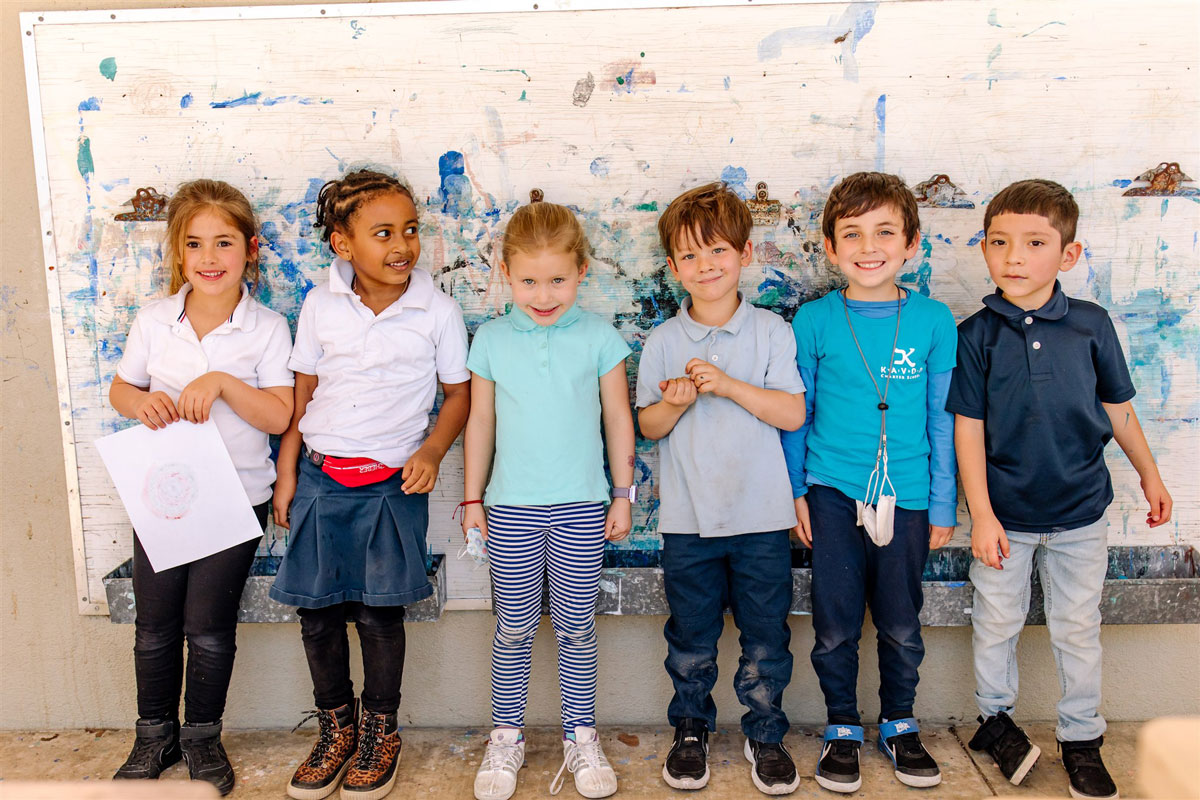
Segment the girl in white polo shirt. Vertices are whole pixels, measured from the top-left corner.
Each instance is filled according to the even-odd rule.
[[[290,797],[317,800],[341,788],[342,798],[382,798],[393,787],[401,744],[396,723],[405,650],[404,606],[431,595],[425,560],[429,497],[443,457],[464,426],[470,406],[465,328],[458,304],[436,288],[429,273],[415,268],[420,254],[417,213],[411,192],[391,176],[361,169],[326,184],[319,193],[315,220],[335,253],[328,282],[311,290],[303,303],[290,365],[297,374],[293,421],[281,442],[274,502],[275,523],[291,528],[288,546],[270,593],[279,602],[297,606],[318,711],[319,739],[287,785]],[[358,730],[346,627],[350,619],[357,625],[365,670]],[[432,433],[424,436],[439,382],[445,396]]]
[[[512,290],[512,311],[478,328],[470,352],[472,408],[465,439],[465,490],[463,532],[477,529],[486,537],[497,621],[492,654],[492,731],[473,787],[477,800],[504,800],[514,793],[526,746],[522,732],[530,671],[532,643],[540,620],[542,583],[548,573],[551,617],[558,645],[562,711],[564,762],[550,787],[557,793],[564,770],[572,772],[577,792],[588,798],[606,797],[617,791],[617,777],[603,753],[594,725],[597,654],[594,615],[605,541],[622,539],[630,532],[634,455],[634,435],[625,364],[630,348],[608,322],[579,308],[575,296],[587,272],[589,245],[577,218],[564,206],[536,201],[518,210],[504,231],[501,269]],[[604,470],[603,429],[613,481],[612,500]]]
[[[132,325],[110,391],[110,402],[119,413],[156,430],[182,420],[199,424],[212,418],[228,450],[261,526],[265,526],[275,474],[267,434],[282,433],[291,417],[293,377],[287,365],[291,341],[287,321],[252,298],[259,282],[257,224],[245,195],[225,182],[200,179],[183,185],[169,201],[165,253],[172,295],[143,306]],[[114,778],[156,778],[165,767],[185,757],[192,778],[212,782],[224,795],[234,787],[233,771],[220,741],[221,722],[234,660],[237,609],[258,543],[252,540],[187,564],[155,572],[134,532],[133,583],[137,606],[134,653],[139,717],[133,750]],[[180,689],[186,675],[183,727],[179,723]],[[186,668],[183,657],[183,639],[189,644]]]

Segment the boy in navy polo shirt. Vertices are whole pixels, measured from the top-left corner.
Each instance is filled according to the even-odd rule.
[[[1074,239],[1079,208],[1066,188],[1046,180],[1023,180],[1004,189],[987,205],[981,248],[997,292],[983,300],[985,307],[959,325],[958,362],[946,408],[956,415],[956,450],[972,521],[973,640],[977,703],[982,724],[969,746],[989,752],[1007,779],[1018,785],[1041,754],[1009,716],[1017,699],[1016,643],[1029,609],[1031,569],[1036,556],[1045,592],[1045,614],[1063,692],[1058,708],[1057,736],[1073,797],[1116,798],[1118,792],[1099,755],[1106,723],[1098,711],[1101,684],[1100,597],[1107,566],[1107,526],[1104,512],[1114,496],[1103,454],[1105,444],[1114,437],[1139,474],[1149,509],[1147,523],[1152,528],[1169,522],[1172,506],[1130,401],[1135,393],[1113,324],[1103,307],[1065,296],[1056,277],[1076,265],[1083,247]]]
[[[698,186],[673,200],[659,221],[659,232],[671,271],[689,294],[678,313],[651,332],[642,351],[637,384],[638,419],[643,437],[660,441],[660,525],[665,592],[671,614],[664,630],[669,652],[665,664],[675,689],[667,717],[677,731],[663,769],[664,780],[675,789],[701,789],[709,780],[707,734],[716,726],[716,707],[710,694],[717,676],[716,656],[725,607],[731,607],[743,649],[734,681],[737,697],[748,709],[741,722],[753,782],[764,794],[784,795],[796,790],[800,778],[782,742],[789,726],[780,699],[793,674],[788,619],[792,595],[789,530],[796,522],[778,430],[796,430],[805,420],[804,387],[795,364],[795,344],[786,323],[772,312],[752,306],[738,289],[740,272],[751,261],[751,216],[744,202],[724,184]]]

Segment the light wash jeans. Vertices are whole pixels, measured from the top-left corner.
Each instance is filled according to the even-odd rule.
[[[1035,559],[1044,591],[1045,614],[1061,688],[1056,734],[1059,741],[1088,741],[1103,734],[1107,725],[1098,712],[1101,696],[1100,598],[1107,567],[1107,521],[1103,519],[1084,527],[1047,534],[1007,531],[1011,556],[1003,561],[1003,570],[992,569],[975,558],[969,572],[974,587],[973,642],[977,705],[985,719],[1001,711],[1011,714],[1017,700],[1018,686],[1017,642],[1029,610],[1031,595],[1031,574]]]

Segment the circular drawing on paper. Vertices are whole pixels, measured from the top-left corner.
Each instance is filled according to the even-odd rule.
[[[178,520],[190,514],[198,494],[196,477],[189,466],[178,463],[168,463],[150,469],[147,473],[144,486],[143,499],[148,510],[157,517],[169,520]]]

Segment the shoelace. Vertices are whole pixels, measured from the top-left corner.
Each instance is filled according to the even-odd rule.
[[[480,770],[495,771],[506,771],[506,767],[510,767],[513,772],[519,771],[521,764],[522,756],[519,743],[499,743],[489,740]]]
[[[382,759],[382,754],[379,749],[379,745],[383,737],[386,720],[384,715],[373,715],[371,721],[363,726],[362,735],[359,740],[355,766],[358,770],[370,771],[378,768]]]
[[[574,741],[574,747],[568,748],[564,760],[550,786],[550,795],[557,795],[565,782],[564,770],[568,770],[573,774],[577,774],[578,768],[583,767],[597,769],[603,767],[611,767],[602,750],[599,740],[582,744]]]
[[[210,740],[192,740],[203,742],[202,744],[189,746],[189,750],[197,756],[201,762],[208,762],[220,760],[220,754],[218,748],[218,744],[219,740],[214,739]]]
[[[904,755],[909,756],[918,757],[924,754],[925,750],[919,738],[919,734],[914,732],[900,735],[893,738],[897,750],[901,751]]]
[[[134,746],[126,762],[128,764],[140,767],[145,767],[150,766],[154,758],[155,754],[162,746],[162,741],[144,739],[135,739]]]
[[[317,742],[305,762],[309,767],[315,767],[323,763],[326,756],[333,745],[333,728],[336,723],[334,718],[329,725],[319,725]],[[293,733],[309,721],[316,718],[320,724],[321,714],[328,714],[332,717],[334,712],[318,709],[312,709],[291,729]]]

